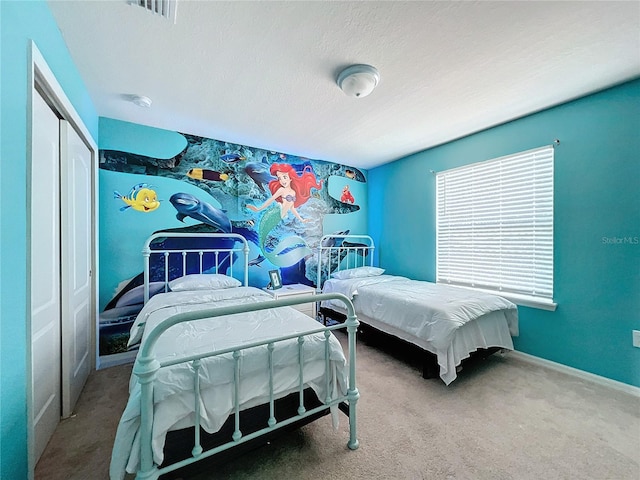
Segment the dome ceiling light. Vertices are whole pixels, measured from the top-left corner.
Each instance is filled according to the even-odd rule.
[[[377,69],[369,65],[358,64],[346,68],[337,76],[337,83],[346,95],[358,98],[368,96],[375,88],[379,82],[380,76]]]
[[[128,95],[123,95],[124,99],[131,102],[136,105],[143,108],[148,108],[152,105],[152,100],[146,96],[134,94]]]

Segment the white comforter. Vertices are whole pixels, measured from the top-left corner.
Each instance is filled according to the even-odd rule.
[[[407,279],[403,277],[383,275],[379,276],[340,280],[330,279],[325,282],[323,292],[341,293],[352,299],[360,321],[367,323],[385,332],[417,345],[436,355],[440,371],[440,377],[448,386],[457,376],[457,366],[473,352],[480,348],[498,347],[509,350],[513,349],[512,336],[518,336],[518,315],[516,305],[501,297],[460,288]],[[342,312],[342,305],[329,301],[321,304]]]
[[[187,322],[172,327],[159,338],[155,348],[157,359],[163,360],[212,351],[315,329],[320,327],[316,321],[290,307],[280,308]],[[193,371],[190,364],[179,364],[159,370],[154,385],[155,414],[153,428],[153,446],[154,462],[162,464],[165,434],[169,431],[194,425]],[[135,343],[162,320],[176,313],[234,304],[271,301],[271,296],[254,287],[239,287],[222,290],[204,291],[171,292],[154,296],[140,313],[131,333],[130,343]],[[233,361],[230,354],[203,360],[200,373],[202,426],[210,433],[217,432],[233,409]],[[330,335],[330,393],[325,390],[324,334],[316,334],[306,338],[304,345],[304,372],[305,386],[313,388],[319,399],[335,398],[346,393],[348,369],[341,346],[334,336]],[[125,471],[133,474],[139,465],[140,385],[134,375],[130,387],[130,397],[119,424],[112,454],[110,473],[112,479],[123,479]],[[246,409],[267,402],[269,398],[267,346],[262,346],[242,351],[240,362],[240,409]],[[299,375],[297,339],[277,343],[274,352],[274,391],[278,399],[298,390]]]
[[[458,287],[446,286],[429,282],[412,280],[401,276],[382,275],[377,276],[343,280],[329,279],[322,288],[324,293],[336,292],[345,294],[351,299],[357,299],[357,310],[364,315],[381,321],[428,342],[437,349],[446,349],[451,342],[456,329],[468,322],[494,311],[504,311],[511,328],[515,328],[511,335],[517,334],[517,308],[515,304],[501,297]]]

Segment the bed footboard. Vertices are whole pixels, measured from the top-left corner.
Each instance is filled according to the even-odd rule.
[[[359,398],[359,392],[356,385],[356,334],[359,323],[350,300],[343,295],[334,293],[311,296],[300,296],[245,305],[235,305],[175,314],[162,322],[151,331],[141,346],[134,370],[141,386],[140,467],[136,479],[156,479],[160,476],[191,464],[291,425],[298,421],[321,414],[329,407],[338,407],[342,403],[348,404],[349,428],[348,448],[354,450],[358,448],[356,421],[356,405]],[[345,324],[323,327],[301,333],[245,344],[241,346],[161,362],[154,356],[154,345],[165,330],[181,322],[281,307],[324,300],[341,300],[348,311]],[[190,457],[160,468],[154,463],[152,444],[152,429],[154,418],[154,381],[157,373],[161,368],[187,362],[191,364],[194,374],[194,403],[195,426],[193,430],[193,446]],[[233,410],[231,416],[233,423],[232,440],[205,450],[201,438],[201,415],[200,370],[203,359],[231,353],[235,366],[233,385]],[[331,398],[329,385],[330,377],[326,374],[326,396],[320,405],[310,408],[305,407],[304,354],[303,346],[307,336],[321,333],[325,336],[324,351],[325,373],[330,370],[329,343],[332,330],[343,328],[346,324],[348,339],[348,382],[346,395],[339,392]],[[239,384],[240,380],[240,359],[242,350],[266,345],[268,351],[269,399],[269,418],[264,427],[246,434],[242,432],[240,425]],[[272,354],[276,343],[296,339],[298,345],[299,385],[297,390],[298,402],[297,415],[278,421],[274,414],[276,398],[273,385],[274,373]]]
[[[184,467],[161,476],[161,480],[177,480],[207,471],[211,471],[221,464],[240,457],[257,448],[263,447],[278,438],[284,433],[296,430],[330,413],[329,409],[318,398],[313,389],[307,388],[304,393],[304,404],[307,409],[324,406],[324,409],[316,414],[297,421],[284,428],[278,429],[249,441],[217,454],[198,463]],[[191,448],[194,436],[194,427],[168,432],[166,439],[164,451],[164,460],[160,468],[179,462],[192,456]],[[269,413],[269,404],[263,404],[241,412],[240,429],[244,434],[252,433],[261,429],[266,424]],[[209,434],[201,427],[200,437],[203,449],[206,451],[226,443],[230,439],[234,429],[234,419],[230,416],[217,433]],[[287,418],[296,415],[299,404],[299,398],[298,393],[293,393],[275,401],[275,410],[280,417]],[[338,406],[342,412],[348,415],[348,405],[344,402]]]

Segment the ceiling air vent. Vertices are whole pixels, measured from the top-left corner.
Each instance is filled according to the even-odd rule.
[[[176,18],[177,0],[129,0],[129,4],[139,6],[154,14],[159,15],[170,20],[175,24],[176,22]]]

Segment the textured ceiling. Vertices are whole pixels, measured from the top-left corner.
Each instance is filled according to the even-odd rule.
[[[332,161],[366,169],[640,76],[640,2],[540,2],[478,1],[452,2],[296,1],[226,2],[178,0],[176,24],[122,0],[98,1],[57,1],[48,3],[100,116],[107,117],[310,158]],[[369,97],[357,99],[344,95],[334,82],[340,69],[355,63],[373,64],[381,73],[380,85]],[[127,94],[144,94],[154,101],[147,110],[123,100]]]

